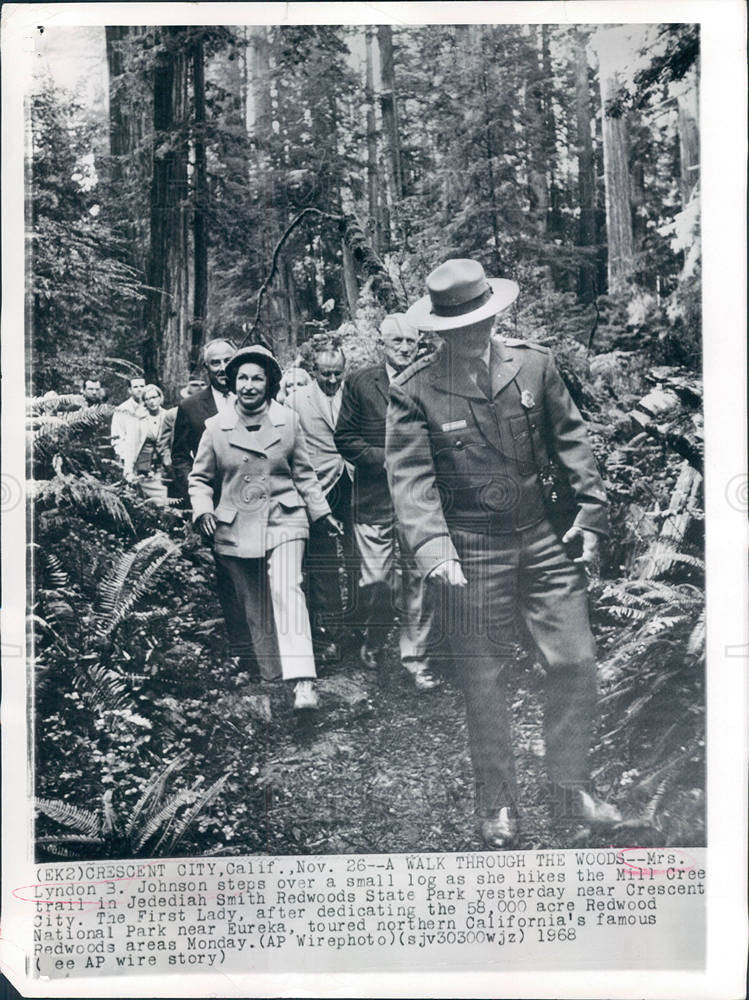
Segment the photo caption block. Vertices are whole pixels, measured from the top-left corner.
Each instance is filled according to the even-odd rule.
[[[13,896],[27,903],[33,914],[33,965],[37,976],[50,978],[164,972],[279,972],[465,969],[699,969],[705,965],[705,849],[614,848],[490,853],[208,859],[40,864],[33,868],[37,882],[14,889]]]

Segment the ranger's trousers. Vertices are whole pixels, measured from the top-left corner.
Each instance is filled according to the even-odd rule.
[[[544,721],[548,778],[562,787],[583,787],[589,780],[588,752],[591,744],[597,695],[594,641],[590,630],[584,569],[572,563],[547,520],[515,533],[489,534],[450,529],[468,584],[464,588],[441,586],[441,628],[464,693],[475,784],[476,813],[481,817],[494,816],[504,805],[517,812],[518,797],[511,730],[512,673],[517,614],[522,616],[546,667]]]

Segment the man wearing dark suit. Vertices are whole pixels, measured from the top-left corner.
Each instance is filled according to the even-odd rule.
[[[230,392],[226,376],[226,365],[237,349],[233,343],[225,339],[215,339],[205,344],[203,351],[203,361],[209,383],[206,388],[183,399],[177,408],[172,445],[172,466],[176,492],[186,503],[188,479],[205,425],[206,420],[219,412],[230,412],[234,410],[235,395]],[[233,584],[226,570],[219,560],[215,560],[217,593],[229,636],[229,654],[239,668],[246,669],[252,661],[252,645],[242,609],[238,606]]]
[[[298,414],[307,445],[311,462],[333,515],[343,526],[342,547],[349,584],[354,575],[354,563],[351,557],[353,545],[351,534],[351,480],[349,472],[334,443],[334,431],[341,403],[345,360],[344,353],[336,343],[323,341],[315,352],[312,381],[292,394],[287,403]],[[305,563],[306,568],[310,618],[318,662],[335,661],[340,655],[339,645],[344,637],[344,616],[339,569],[338,542],[322,524],[311,524]]]
[[[380,330],[385,356],[384,362],[355,372],[345,383],[335,434],[335,443],[341,455],[354,466],[353,503],[354,532],[360,556],[360,588],[362,619],[365,629],[365,641],[360,653],[363,664],[371,668],[376,667],[396,608],[400,609],[400,654],[403,665],[412,675],[418,690],[429,690],[439,686],[440,680],[430,671],[427,658],[432,616],[424,582],[398,530],[385,471],[385,422],[390,381],[414,360],[418,344],[418,332],[406,322],[403,313],[385,317]]]
[[[606,497],[582,419],[558,372],[548,349],[527,341],[501,339],[492,334],[495,316],[513,302],[520,290],[514,281],[486,278],[478,261],[450,259],[427,276],[428,293],[406,313],[413,325],[440,333],[444,343],[431,358],[415,363],[391,383],[386,436],[386,465],[397,518],[422,572],[441,590],[454,667],[463,687],[475,783],[476,809],[484,841],[492,850],[510,847],[518,836],[518,794],[511,734],[510,704],[516,615],[520,614],[546,665],[544,727],[547,765],[558,818],[592,824],[617,821],[618,810],[591,795],[588,755],[592,741],[596,693],[595,647],[588,619],[585,566],[595,559],[599,535],[607,531]],[[566,475],[575,501],[570,524],[560,539],[551,523],[541,475],[553,457]]]

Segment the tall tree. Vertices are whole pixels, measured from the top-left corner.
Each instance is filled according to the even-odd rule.
[[[581,261],[578,273],[577,291],[582,302],[591,302],[596,294],[595,265],[593,251],[596,241],[595,192],[595,170],[593,144],[591,129],[592,114],[586,32],[576,27],[574,37],[574,50],[575,96],[578,180],[578,192],[580,212],[577,242],[586,252]]]
[[[202,32],[198,29],[195,33],[191,49],[194,110],[194,183],[193,214],[193,310],[190,353],[190,368],[197,367],[205,332],[208,286],[208,228],[209,194],[207,178],[206,145],[206,112],[205,89],[204,45]]]
[[[696,67],[691,67],[685,75],[677,95],[679,148],[680,187],[682,205],[686,206],[699,179],[700,156],[699,137],[699,119],[697,77]]]
[[[192,346],[189,293],[189,224],[187,208],[188,188],[188,152],[187,129],[188,101],[188,48],[185,27],[166,27],[159,31],[159,44],[153,72],[153,167],[150,204],[150,243],[148,263],[148,295],[146,303],[146,336],[143,359],[146,378],[160,381],[171,395],[189,376],[189,360]]]
[[[380,253],[382,249],[382,226],[381,197],[378,166],[377,135],[375,107],[373,53],[374,28],[366,27],[365,32],[365,101],[367,109],[366,120],[367,160],[368,222],[368,232],[375,252]]]
[[[390,217],[391,225],[397,225],[397,206],[403,196],[403,186],[396,92],[392,27],[388,24],[380,24],[377,30],[378,46],[380,58],[380,74],[381,78],[380,105],[385,141]]]
[[[608,284],[610,293],[623,292],[631,279],[635,268],[631,200],[631,186],[627,126],[625,114],[615,101],[622,84],[618,68],[622,50],[621,41],[625,28],[600,30],[594,38],[599,59],[599,74],[603,122],[603,134],[608,262]]]

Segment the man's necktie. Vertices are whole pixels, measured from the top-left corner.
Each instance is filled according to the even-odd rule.
[[[492,399],[491,380],[489,371],[485,361],[481,358],[475,358],[472,363],[472,368],[477,387],[488,399]]]

